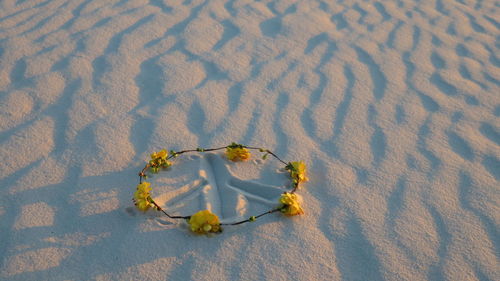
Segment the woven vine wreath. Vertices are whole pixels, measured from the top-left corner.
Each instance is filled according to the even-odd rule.
[[[198,148],[190,150],[174,151],[167,152],[165,149],[151,154],[151,159],[139,173],[139,184],[136,189],[133,200],[137,208],[144,212],[151,208],[162,212],[171,219],[183,219],[187,221],[192,231],[199,234],[214,233],[218,233],[222,231],[222,225],[237,225],[249,222],[253,222],[259,217],[279,211],[285,215],[291,216],[303,214],[303,210],[300,205],[299,198],[295,193],[299,188],[300,184],[308,180],[306,176],[306,166],[302,161],[294,162],[285,162],[268,149],[246,146],[241,144],[234,143],[224,147],[204,149]],[[208,210],[203,210],[189,216],[174,216],[169,214],[156,203],[152,198],[150,194],[152,190],[150,183],[146,181],[147,177],[146,172],[158,173],[160,170],[169,168],[172,164],[170,160],[186,153],[201,153],[220,150],[225,150],[226,159],[233,161],[245,161],[251,158],[250,150],[257,150],[263,153],[262,159],[266,159],[268,155],[270,155],[285,165],[285,168],[289,173],[292,180],[291,190],[283,193],[280,198],[276,208],[255,216],[251,216],[245,220],[229,223],[220,223],[218,216],[212,213]]]

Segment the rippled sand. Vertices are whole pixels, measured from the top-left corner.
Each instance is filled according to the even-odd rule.
[[[373,280],[498,280],[500,276],[500,22],[498,1],[480,0],[281,1],[53,0],[3,0],[0,9],[0,280]],[[287,161],[305,160],[311,180],[300,190],[306,215],[290,218],[275,213],[251,223],[225,228],[224,233],[210,237],[193,235],[184,222],[171,220],[152,210],[144,214],[135,210],[131,200],[140,170],[153,150],[224,146],[234,142],[268,148]],[[281,192],[290,183],[277,160],[255,160],[239,164],[227,162],[219,152],[180,157],[171,169],[152,178],[154,198],[168,211],[185,216],[207,207],[227,222],[244,219],[274,207]]]

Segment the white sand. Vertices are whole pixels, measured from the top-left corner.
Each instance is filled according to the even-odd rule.
[[[0,280],[482,280],[500,280],[500,6],[496,0],[265,1],[73,0],[3,0],[0,5]],[[275,213],[251,223],[225,228],[224,233],[210,237],[193,235],[182,221],[170,220],[154,211],[143,214],[134,209],[131,198],[138,181],[137,174],[153,150],[225,146],[232,141],[269,148],[288,161],[303,160],[308,164],[310,180],[299,193],[303,196],[306,215],[290,218]],[[233,164],[213,154],[181,157],[172,170],[152,178],[155,198],[171,213],[186,215],[207,207],[228,222],[272,209],[287,179],[274,159]]]

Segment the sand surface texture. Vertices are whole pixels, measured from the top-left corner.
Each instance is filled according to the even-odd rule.
[[[481,280],[500,280],[500,3],[493,0],[420,0],[256,1],[184,0],[2,0],[0,4],[0,280]],[[301,191],[305,215],[289,218],[276,213],[247,224],[225,228],[223,234],[208,236],[192,234],[184,222],[169,219],[154,210],[143,213],[135,209],[131,200],[139,179],[137,175],[151,153],[163,148],[176,150],[227,145],[233,142],[268,148],[287,161],[303,160],[308,166],[310,179]],[[154,199],[175,215],[189,215],[201,209],[210,209],[226,222],[239,220],[273,208],[289,181],[279,162],[269,159],[234,163],[226,161],[221,153],[189,154],[176,160],[171,170],[151,178]]]

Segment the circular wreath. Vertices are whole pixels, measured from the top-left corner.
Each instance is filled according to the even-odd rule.
[[[227,146],[215,148],[198,148],[189,150],[175,151],[172,150],[168,152],[164,149],[158,152],[153,153],[149,161],[139,173],[139,183],[134,194],[133,202],[138,209],[144,212],[151,208],[161,212],[172,219],[185,219],[190,226],[191,231],[199,234],[214,233],[218,233],[222,231],[222,225],[237,225],[249,222],[253,222],[260,217],[279,211],[285,215],[290,216],[299,215],[304,213],[299,201],[299,197],[295,193],[299,188],[301,183],[307,181],[306,170],[306,166],[302,161],[290,162],[286,162],[281,159],[274,153],[267,149],[239,144],[233,143]],[[190,216],[174,216],[169,214],[152,199],[151,194],[152,189],[150,183],[146,181],[147,177],[146,172],[158,173],[160,170],[169,168],[173,164],[170,160],[186,153],[201,153],[221,150],[225,150],[226,159],[237,162],[249,160],[251,156],[250,150],[257,150],[263,154],[262,159],[266,159],[269,154],[284,165],[292,180],[291,190],[283,192],[279,200],[279,205],[275,208],[255,216],[251,216],[247,219],[240,221],[229,223],[220,223],[218,216],[212,213],[208,210],[202,210]]]

